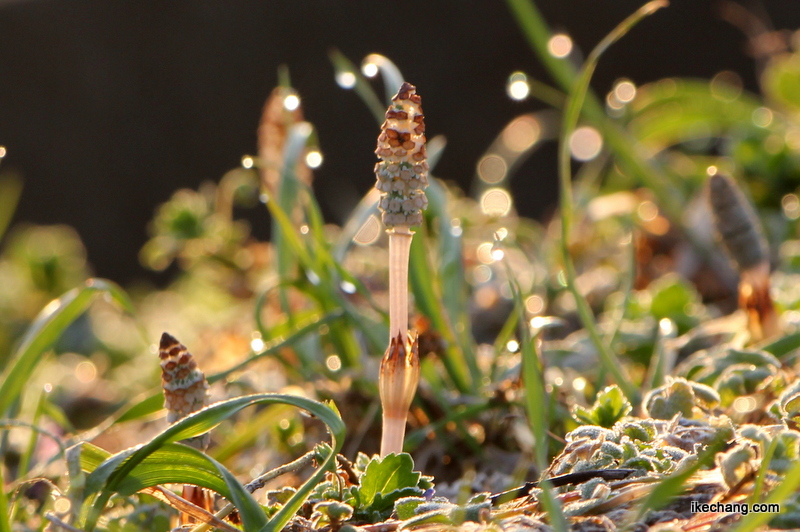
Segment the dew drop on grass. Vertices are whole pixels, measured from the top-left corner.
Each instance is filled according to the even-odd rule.
[[[377,241],[380,235],[381,225],[378,219],[375,215],[371,215],[364,223],[356,234],[353,239],[355,243],[364,246],[370,245]]]
[[[283,104],[285,109],[289,111],[293,111],[297,109],[300,105],[300,101],[299,97],[295,94],[288,94],[284,99]]]
[[[71,508],[72,504],[68,498],[64,497],[59,497],[54,501],[53,506],[53,510],[58,514],[65,514],[69,512]]]
[[[342,71],[337,73],[335,77],[338,85],[342,88],[346,89],[350,89],[354,87],[356,83],[356,77],[354,73],[350,71]]]
[[[514,72],[509,77],[506,88],[509,97],[515,100],[520,101],[526,99],[530,91],[530,86],[527,79],[527,75],[522,72]]]
[[[322,164],[323,160],[322,154],[318,150],[313,150],[308,153],[305,158],[306,165],[313,169],[318,167]]]
[[[451,228],[450,232],[453,237],[459,237],[463,234],[463,230],[461,226],[461,220],[457,218],[453,218],[451,221]]]
[[[539,140],[541,133],[541,126],[538,121],[534,117],[527,115],[519,117],[511,122],[504,130],[502,134],[502,140],[506,148],[514,152],[522,152],[530,148]]]
[[[631,102],[636,97],[636,87],[632,81],[625,79],[618,81],[614,88],[613,92],[616,100],[623,104]]]
[[[260,338],[253,338],[255,339],[251,340],[250,346],[253,352],[258,353],[259,353],[263,350],[265,345],[264,341]]]
[[[759,127],[763,128],[767,128],[772,122],[773,118],[773,114],[771,110],[765,107],[759,107],[752,112],[752,120],[753,124]]]
[[[544,301],[540,296],[536,295],[532,295],[525,300],[525,304],[526,310],[532,314],[537,314],[541,312],[544,308]]]
[[[366,77],[370,78],[374,77],[378,74],[379,68],[375,63],[371,62],[365,62],[361,68],[362,72]]]
[[[336,355],[332,355],[326,358],[326,367],[331,371],[338,371],[342,366],[340,357]]]
[[[785,195],[781,200],[781,204],[784,215],[791,220],[795,220],[800,218],[800,198],[796,195],[791,193]]]
[[[562,58],[566,57],[571,53],[573,46],[573,41],[567,34],[555,34],[548,42],[548,50],[551,55],[557,58]]]
[[[571,154],[576,160],[583,161],[588,161],[592,160],[598,156],[603,146],[603,139],[599,132],[595,129],[588,126],[584,126],[575,130],[570,137],[569,143]]]
[[[348,281],[342,281],[340,284],[341,289],[346,293],[348,294],[352,294],[356,293],[356,286],[352,283]]]
[[[490,154],[481,159],[478,163],[477,168],[479,177],[485,182],[494,184],[497,183],[505,178],[507,173],[507,164],[503,158],[494,154]]]
[[[511,197],[507,191],[501,188],[493,188],[486,191],[482,196],[480,202],[483,211],[487,216],[500,217],[505,216],[511,210]]]

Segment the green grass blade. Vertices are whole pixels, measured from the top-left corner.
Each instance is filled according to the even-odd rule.
[[[571,87],[577,72],[572,63],[565,59],[557,58],[548,52],[548,43],[552,35],[550,30],[545,23],[541,13],[532,0],[507,0],[506,2],[513,15],[516,19],[524,35],[532,49],[559,85],[566,89]]]
[[[16,401],[38,363],[43,359],[42,355],[54,344],[69,325],[84,313],[95,299],[102,294],[106,294],[125,311],[133,314],[133,307],[128,297],[120,287],[111,281],[100,279],[89,279],[83,287],[71,290],[59,298],[52,301],[42,310],[27,330],[9,365],[0,377],[0,414],[7,412],[8,408]]]
[[[0,238],[2,238],[8,228],[18,203],[23,187],[22,182],[15,174],[4,174],[0,180]]]
[[[364,60],[362,64],[366,64],[371,63],[378,67],[383,79],[385,92],[385,106],[388,107],[391,103],[393,97],[398,91],[405,79],[399,69],[391,60],[384,56],[379,54],[370,54]]]
[[[508,263],[505,263],[507,273],[517,314],[522,325],[519,329],[521,334],[520,341],[520,346],[522,358],[522,377],[525,389],[525,404],[530,424],[535,440],[535,462],[539,471],[544,471],[547,466],[548,442],[547,436],[549,427],[548,414],[549,410],[546,406],[549,402],[545,388],[544,373],[541,360],[536,348],[536,339],[531,336],[525,316],[525,307],[520,287],[514,274]]]
[[[437,283],[441,288],[441,302],[444,315],[448,317],[462,355],[470,374],[470,378],[473,383],[480,382],[482,375],[477,362],[467,311],[468,305],[467,301],[468,297],[465,287],[468,286],[464,273],[462,240],[460,233],[454,234],[450,215],[448,210],[447,191],[440,181],[432,179],[426,193],[429,202],[428,211],[437,227],[438,236],[436,249],[438,262],[430,272],[435,272]]]
[[[572,193],[571,170],[571,157],[569,140],[577,125],[579,116],[587,95],[590,81],[601,55],[614,43],[621,38],[642,19],[669,4],[664,0],[653,0],[628,17],[601,41],[592,51],[586,61],[570,93],[562,126],[559,150],[559,161],[561,228],[562,232],[561,247],[568,287],[575,299],[579,316],[597,350],[603,367],[611,374],[630,401],[634,404],[639,403],[639,393],[637,387],[633,384],[616,355],[601,336],[589,305],[576,286],[577,275],[569,248],[570,231],[574,218],[574,202]]]
[[[471,393],[471,388],[463,363],[463,356],[456,341],[452,325],[444,312],[440,291],[440,287],[435,286],[436,278],[434,273],[435,269],[430,265],[427,255],[429,247],[428,238],[425,227],[420,227],[412,241],[409,258],[409,283],[413,292],[416,304],[421,312],[430,320],[433,327],[443,338],[448,345],[447,351],[442,361],[452,382],[461,393]]]
[[[165,445],[151,454],[132,470],[128,476],[120,483],[117,492],[125,496],[131,495],[145,488],[168,483],[182,483],[191,484],[207,488],[216,492],[231,500],[232,494],[223,476],[206,455],[195,449],[182,444],[173,443]],[[83,443],[81,451],[81,468],[90,474],[111,456],[107,451],[88,443]]]
[[[692,229],[682,222],[683,208],[685,202],[670,183],[665,173],[646,158],[646,152],[642,151],[633,136],[622,129],[605,115],[603,106],[593,94],[588,94],[584,113],[601,131],[609,149],[615,153],[623,169],[639,179],[654,192],[661,207],[673,222],[682,227],[686,235],[697,250],[703,253],[704,247],[694,236]],[[554,58],[548,51],[547,44],[552,34],[532,0],[506,0],[509,6],[531,47],[559,85],[566,91],[571,91],[576,80],[577,72],[568,60]]]
[[[113,455],[98,466],[87,478],[86,491],[87,495],[100,491],[94,502],[85,524],[86,530],[93,530],[110,496],[121,489],[125,480],[139,464],[154,453],[171,443],[204,434],[229,417],[246,407],[259,404],[288,404],[307,410],[323,421],[331,432],[334,451],[311,478],[299,489],[295,495],[273,519],[267,522],[263,510],[243,487],[223,466],[208,458],[222,476],[231,493],[232,501],[241,514],[246,530],[279,530],[293,516],[313,488],[323,477],[325,473],[332,465],[343,441],[345,428],[341,419],[329,406],[303,397],[278,394],[255,394],[216,403],[175,423],[145,444]]]
[[[373,115],[379,125],[383,123],[386,107],[375,93],[367,79],[363,76],[358,68],[345,56],[337,49],[333,49],[329,51],[329,58],[334,67],[337,79],[343,75],[353,75],[355,80],[353,88],[357,94],[362,100]]]
[[[3,473],[3,467],[0,467],[0,532],[11,532],[11,528],[9,520],[9,509],[8,500],[5,491],[5,481]]]
[[[151,394],[131,406],[114,420],[114,424],[121,423],[138,419],[151,415],[163,408],[164,399],[161,390]]]
[[[522,360],[522,376],[525,392],[525,404],[530,424],[535,440],[534,457],[538,471],[543,472],[548,466],[548,439],[550,402],[545,387],[544,369],[536,345],[537,339],[531,336],[529,327],[525,318],[525,307],[520,287],[512,269],[505,263],[517,315],[522,325],[519,329],[521,333],[520,341]],[[548,484],[543,482],[541,501],[547,512],[551,526],[559,532],[564,532],[568,530],[567,522],[560,504],[555,498]]]

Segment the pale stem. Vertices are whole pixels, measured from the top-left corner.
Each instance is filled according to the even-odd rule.
[[[408,226],[398,226],[387,231],[389,238],[389,295],[390,299],[389,308],[390,321],[389,340],[397,337],[399,332],[401,338],[407,338],[408,326],[408,272],[410,248],[413,235]]]
[[[383,423],[380,454],[382,458],[391,453],[398,454],[402,452],[403,448],[406,420],[405,416],[401,418],[395,417],[388,417],[384,410],[383,419]]]

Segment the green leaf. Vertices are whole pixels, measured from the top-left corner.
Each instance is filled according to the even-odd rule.
[[[591,409],[586,409],[577,405],[573,412],[573,416],[578,422],[586,424],[595,425],[607,428],[611,428],[614,424],[625,416],[630,413],[632,407],[618,386],[611,385],[599,392],[595,401]]]
[[[52,301],[40,312],[23,337],[10,364],[0,377],[0,416],[16,401],[37,365],[43,358],[42,354],[54,344],[69,325],[84,313],[95,299],[102,294],[107,294],[114,303],[133,315],[133,307],[126,293],[116,284],[108,280],[95,278],[87,280],[83,287],[70,290],[59,298]]]
[[[395,512],[400,520],[406,520],[416,515],[416,509],[418,506],[428,501],[423,497],[410,496],[399,499],[395,502]]]
[[[364,474],[361,479],[361,483],[357,491],[357,498],[359,505],[359,513],[382,512],[391,509],[396,501],[403,497],[422,494],[422,490],[418,486],[421,476],[420,472],[414,471],[414,465],[411,456],[406,453],[396,454],[392,453],[382,458],[375,457],[371,460]]]

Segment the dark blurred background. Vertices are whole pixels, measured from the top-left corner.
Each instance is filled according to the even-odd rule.
[[[83,238],[96,274],[125,284],[140,277],[163,282],[167,275],[148,272],[138,263],[137,252],[147,239],[147,225],[156,207],[180,187],[196,188],[202,181],[218,179],[256,149],[256,132],[263,103],[277,82],[278,65],[286,65],[300,95],[306,119],[316,125],[325,162],[315,173],[314,185],[328,220],[339,223],[373,183],[374,145],[378,129],[371,114],[354,93],[337,86],[327,50],[335,46],[356,63],[369,53],[381,53],[393,60],[422,94],[429,136],[445,134],[449,142],[435,175],[469,186],[478,157],[513,116],[546,106],[533,100],[513,101],[506,95],[506,80],[516,69],[552,84],[524,39],[503,0],[377,2],[373,0],[215,0],[126,1],[86,0],[0,0],[0,143],[8,150],[1,170],[22,176],[25,188],[13,222],[72,224]],[[726,69],[739,73],[746,90],[758,91],[756,64],[747,51],[747,36],[721,16],[722,3],[703,0],[673,0],[671,6],[642,22],[603,56],[592,85],[603,96],[618,78],[626,77],[639,84],[670,76],[709,78]],[[541,0],[537,3],[554,30],[568,32],[584,55],[619,22],[645,2],[638,0]],[[555,146],[543,148],[520,169],[512,187],[518,211],[527,216],[546,217],[556,197]],[[800,27],[799,0],[771,0],[740,4],[781,30]],[[256,234],[266,238],[267,214],[265,208],[250,218]],[[375,81],[376,92],[384,94],[380,81]]]

